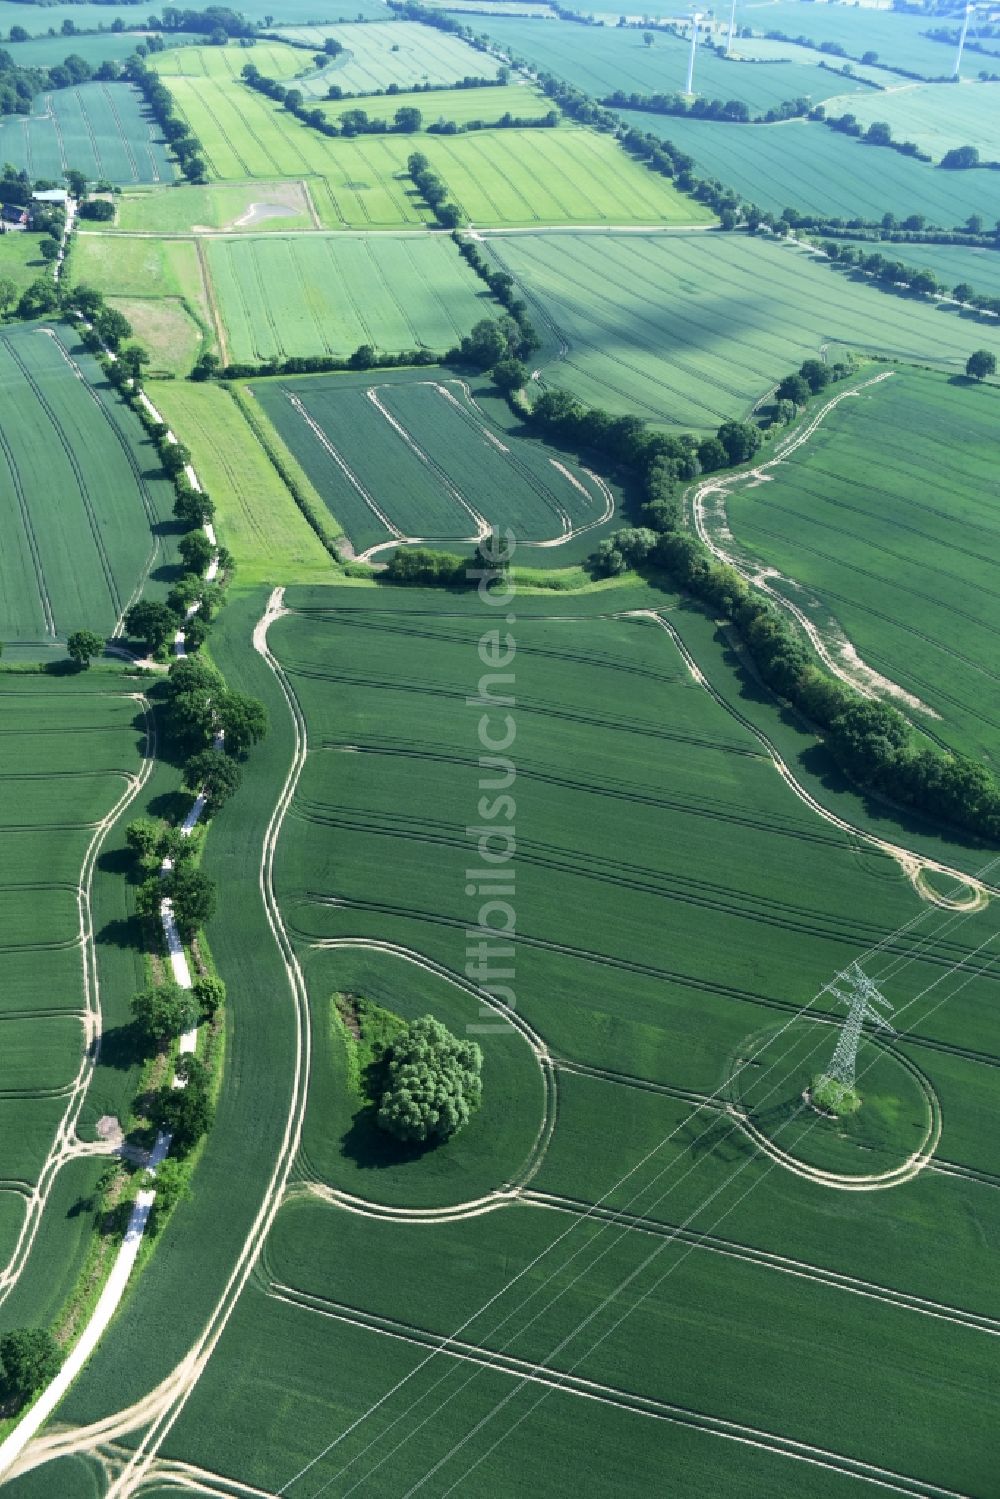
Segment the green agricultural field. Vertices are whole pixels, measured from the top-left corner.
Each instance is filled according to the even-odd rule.
[[[82,58],[96,70],[104,60],[125,61],[145,39],[142,32],[113,32],[106,30],[96,34],[65,36],[43,36],[7,45],[15,63],[20,66],[49,68],[61,64],[69,54]],[[164,38],[165,45],[170,48],[194,41],[192,36],[179,36],[167,34]],[[136,25],[139,18],[133,14],[128,17],[127,24]],[[24,29],[32,30],[30,22],[33,18],[30,13],[25,19],[30,23]]]
[[[477,225],[705,223],[712,219],[708,209],[677,192],[669,183],[624,155],[612,140],[593,131],[572,128],[484,131],[453,137],[422,137],[420,145],[465,216]],[[324,227],[385,229],[427,222],[430,216],[406,173],[406,160],[413,148],[412,138],[392,134],[330,140],[304,126],[265,97],[229,79],[167,78],[179,110],[202,142],[210,169],[217,178],[304,176],[314,206]]]
[[[103,178],[115,183],[172,182],[175,170],[164,144],[137,91],[126,83],[90,83],[35,96],[30,116],[8,116],[0,121],[0,157],[34,176],[60,180],[67,167],[80,170],[90,179]]]
[[[552,103],[537,88],[508,85],[470,89],[446,89],[429,92],[402,92],[392,95],[372,96],[359,101],[349,100],[331,101],[323,106],[325,115],[336,123],[347,110],[363,109],[372,121],[383,119],[391,123],[400,107],[416,108],[421,112],[423,129],[438,122],[453,122],[460,126],[467,125],[471,120],[493,124],[507,113],[519,118],[541,118],[552,110]]]
[[[982,162],[997,161],[1000,156],[1000,83],[966,82],[957,88],[952,83],[917,85],[895,89],[887,95],[870,95],[830,100],[827,107],[831,116],[851,111],[864,128],[876,120],[889,123],[894,140],[911,140],[938,162],[949,149],[971,144],[977,146]]]
[[[204,249],[224,327],[228,361],[258,361],[290,355],[350,354],[362,343],[390,353],[422,347],[444,354],[483,316],[492,316],[496,305],[444,236],[374,237],[323,235],[284,237],[212,240]]]
[[[838,73],[846,66],[849,87],[854,87],[854,79],[877,85],[880,89],[897,85],[899,77],[878,66],[863,65],[856,62],[843,64],[835,57],[819,57],[816,50],[793,42],[785,42],[772,39],[738,37],[734,42],[732,58],[740,61],[765,62],[788,61],[807,66],[815,66],[820,63],[831,70],[829,81],[830,87],[839,87]]]
[[[708,427],[746,411],[771,383],[828,344],[936,362],[953,370],[963,369],[968,353],[980,344],[1000,350],[1000,332],[989,322],[960,317],[956,311],[887,294],[837,273],[804,250],[743,235],[604,236],[578,235],[495,238],[488,241],[496,262],[514,275],[553,347],[565,344],[565,352],[545,366],[545,379],[597,405],[673,426]]]
[[[197,245],[192,242],[123,237],[84,231],[77,236],[70,265],[73,282],[96,288],[129,319],[137,339],[151,354],[154,368],[186,375],[202,347],[216,343],[211,327],[212,314],[203,278]]]
[[[151,400],[190,446],[198,474],[216,502],[219,528],[235,558],[239,578],[244,585],[290,579],[302,582],[327,580],[333,563],[304,518],[255,431],[248,423],[231,392],[214,384],[163,382],[150,386]],[[323,507],[310,482],[260,410],[253,416],[286,470],[292,472],[301,490],[308,495],[318,513]],[[338,529],[331,522],[330,532],[333,537]]]
[[[242,69],[249,61],[268,77],[285,80],[312,69],[312,61],[307,53],[279,42],[262,40],[254,44],[252,55],[237,45],[218,46],[193,45],[151,56],[150,66],[164,78],[180,77],[218,81],[239,80]]]
[[[952,1090],[956,1046],[988,1080],[999,1037],[982,943],[996,941],[993,907],[965,922],[921,903],[897,867],[796,800],[750,732],[693,679],[667,632],[618,611],[659,607],[693,645],[706,678],[735,706],[738,690],[713,626],[655,585],[629,584],[574,600],[519,597],[516,604],[517,1010],[555,1057],[556,1127],[521,1204],[450,1222],[391,1222],[344,1211],[328,1199],[339,1190],[375,1204],[429,1206],[514,1179],[532,1053],[492,1076],[519,1112],[497,1122],[493,1182],[475,1132],[423,1161],[365,1166],[360,1124],[346,1121],[331,994],[361,993],[397,1007],[464,1003],[460,987],[363,943],[389,941],[461,975],[477,903],[465,893],[479,786],[479,642],[496,615],[466,592],[345,588],[290,589],[268,639],[304,719],[309,752],[278,842],[275,874],[282,913],[307,976],[306,1020],[313,1043],[304,1131],[282,1208],[217,1345],[162,1446],[163,1457],[275,1493],[315,1457],[311,1481],[405,1493],[438,1461],[442,1478],[471,1493],[507,1493],[550,1471],[545,1490],[566,1499],[584,1481],[643,1496],[669,1471],[698,1499],[725,1492],[845,1499],[864,1461],[920,1487],[987,1496],[993,1464],[976,1437],[988,1419],[989,1336],[972,1315],[994,1316],[990,1246],[1000,1226],[987,1182],[928,1169],[892,1191],[837,1194],[755,1154],[736,1122],[703,1105],[757,1038],[762,1046],[860,948],[886,944],[874,966],[931,1088],[941,1059]],[[249,639],[267,597],[264,589],[235,598],[221,615],[212,651],[232,686],[262,695],[273,718],[269,741],[248,763],[243,807],[226,808],[209,837],[205,866],[224,876],[212,943],[220,970],[243,997],[229,1075],[191,1200],[178,1208],[163,1246],[60,1412],[70,1425],[109,1416],[159,1384],[211,1316],[265,1191],[294,1102],[295,1020],[275,946],[262,942],[260,859],[266,825],[292,760],[292,727],[277,683]],[[948,1369],[932,1419],[910,1399],[915,1369]],[[567,1375],[546,1400],[511,1357]],[[940,1159],[961,1164],[972,1117],[957,1139],[945,1119]],[[580,1438],[581,1378],[609,1386],[608,1400],[588,1399],[586,1440]],[[790,1460],[789,1439],[823,1447],[828,1469]],[[723,1441],[720,1419],[754,1427],[753,1447]],[[483,1037],[487,1060],[516,1039],[502,1031]],[[633,1395],[661,1403],[657,1422],[636,1414]],[[447,1335],[463,1339],[460,1360],[434,1354]],[[889,1398],[898,1414],[888,1434],[877,1403]],[[817,1024],[819,1050],[828,1056],[834,1029]],[[868,1337],[877,1339],[877,1364],[857,1358]],[[491,1450],[521,1416],[515,1444]],[[149,1346],[151,1316],[164,1333]]]
[[[997,530],[991,496],[993,449],[1000,410],[1000,392],[904,368],[857,400],[843,402],[812,440],[794,454],[766,486],[735,492],[729,505],[729,522],[738,541],[816,594],[844,628],[864,659],[925,702],[939,716],[928,725],[955,747],[995,763],[1000,757],[1000,718],[994,710],[994,685],[1000,678],[1000,637],[995,630],[990,559]],[[934,458],[941,429],[949,433],[947,467]]]
[[[91,628],[108,635],[153,569],[159,574],[158,588],[164,589],[174,555],[170,521],[173,487],[159,475],[154,452],[135,418],[102,381],[93,359],[77,346],[69,329],[28,323],[0,332],[0,462],[6,538],[0,561],[0,639],[49,651],[77,628]]]
[[[0,279],[12,281],[19,292],[45,272],[46,266],[39,253],[40,236],[27,232],[15,232],[0,236]]]
[[[180,234],[205,233],[215,230],[250,232],[320,227],[311,204],[307,184],[299,182],[284,182],[217,183],[201,186],[177,183],[168,193],[146,190],[125,193],[116,199],[116,217],[113,223],[103,227],[102,233],[117,230],[147,234]]]
[[[711,223],[713,216],[707,209],[625,155],[608,136],[573,128],[485,131],[458,137],[428,137],[420,146],[467,219],[478,227],[503,226],[672,224],[695,225]]]
[[[868,51],[875,51],[880,63],[910,70],[929,78],[949,77],[954,67],[955,47],[930,40],[923,34],[937,26],[957,23],[922,13],[903,13],[897,10],[858,6],[841,3],[814,4],[796,0],[752,0],[742,12],[742,22],[761,35],[774,28],[796,38],[803,36],[818,46],[825,42],[839,43],[851,57],[859,57]]]
[[[100,836],[102,821],[133,795],[146,744],[144,717],[131,685],[94,670],[86,678],[7,673],[0,675],[0,778],[6,795],[0,821],[0,883],[4,892],[0,922],[0,973],[4,982],[0,1014],[1,1174],[6,1184],[42,1182],[46,1194],[53,1181],[45,1163],[63,1118],[75,1120],[86,1079],[83,1063],[85,1015],[98,1012],[97,964],[92,942],[81,943],[81,933],[90,930],[90,855]],[[32,1235],[37,1225],[37,1210],[32,1208],[27,1219]],[[52,1265],[37,1269],[43,1280],[56,1274]],[[30,1263],[25,1278],[31,1287],[36,1271]],[[56,1229],[51,1249],[58,1250],[63,1241]],[[38,1007],[38,989],[46,991],[42,1008]]]
[[[797,121],[774,125],[737,125],[660,116],[634,111],[621,111],[628,125],[670,141],[693,158],[698,174],[722,180],[767,211],[780,214],[788,205],[802,212],[831,218],[881,220],[887,210],[901,220],[919,212],[928,223],[950,228],[964,224],[970,215],[979,212],[990,225],[1000,216],[1000,179],[990,171],[945,171],[900,155],[891,149],[871,147],[816,123]]]
[[[809,1493],[809,1477],[783,1469],[779,1437],[822,1445],[833,1470],[817,1492],[846,1493],[846,1461],[868,1461],[918,1482],[986,1494],[990,1464],[971,1437],[985,1419],[989,1344],[965,1312],[991,1313],[989,1241],[999,1221],[986,1183],[927,1171],[892,1192],[837,1194],[758,1157],[730,1117],[695,1104],[720,1086],[738,1057],[770,1045],[785,1005],[796,1011],[859,946],[888,941],[878,970],[932,1091],[942,1042],[993,1055],[998,1032],[976,946],[997,932],[992,907],[958,931],[950,914],[922,907],[900,871],[796,802],[751,735],[691,677],[670,638],[649,622],[598,617],[568,600],[517,602],[517,1010],[556,1057],[557,1126],[527,1193],[531,1204],[450,1223],[380,1221],[339,1210],[330,1193],[425,1209],[510,1182],[518,1148],[509,1133],[528,1096],[496,1128],[492,1183],[474,1131],[420,1164],[400,1159],[372,1170],[361,1123],[344,1115],[343,1034],[330,1022],[332,993],[361,993],[402,1011],[449,1002],[402,954],[423,954],[460,976],[475,905],[466,891],[481,752],[466,701],[482,674],[476,646],[493,613],[466,594],[292,588],[268,637],[305,719],[309,751],[278,845],[276,879],[282,912],[308,977],[313,1066],[302,1148],[252,1289],[248,1287],[166,1447],[167,1456],[273,1491],[335,1441],[311,1473],[314,1485],[345,1478],[405,1492],[437,1461],[452,1482],[480,1455],[476,1492],[505,1492],[511,1480],[491,1468],[489,1446],[523,1413],[518,1447],[604,1457],[601,1432],[580,1443],[574,1375],[698,1413],[693,1429],[656,1422],[615,1491],[649,1493],[652,1453],[702,1496],[749,1484],[744,1456],[719,1439],[716,1415],[750,1424],[761,1437],[759,1494]],[[889,1073],[866,1079],[867,1053],[858,1080],[879,1115],[876,1148],[846,1157],[862,1177],[907,1148],[910,1114],[893,1134]],[[568,1372],[568,1390],[535,1413],[536,1388],[511,1407],[518,1372],[500,1354]],[[915,1367],[947,1367],[946,1416],[930,1423],[906,1400]],[[263,1390],[304,1391],[308,1370],[309,1421],[279,1416]],[[449,1334],[462,1338],[462,1363],[435,1358],[402,1392],[392,1388]],[[775,1106],[788,1107],[804,1061],[801,1042],[789,1067],[775,1066]],[[689,618],[653,587],[644,595],[686,634]],[[889,1437],[872,1404],[889,1389],[899,1417]],[[77,1419],[100,1412],[93,1381],[72,1400]],[[708,678],[727,696],[733,687],[716,644]],[[877,1335],[879,1367],[858,1366],[851,1350]],[[922,1314],[914,1295],[956,1310],[958,1323]],[[828,1057],[837,1032],[814,1022],[816,1058]],[[941,1157],[960,1163],[963,1149],[944,1123]],[[592,1203],[633,1215],[612,1233]],[[507,1100],[520,1085],[515,1063],[496,1082]],[[804,1162],[820,1147],[804,1128],[795,1146]],[[418,1340],[397,1365],[391,1333]],[[849,1294],[844,1273],[869,1281],[869,1297]],[[419,1417],[451,1395],[446,1415],[417,1427]],[[484,1418],[489,1436],[452,1450]],[[771,1254],[790,1256],[799,1274],[782,1275]],[[365,941],[397,943],[397,955],[364,950]],[[958,978],[949,966],[964,956],[976,971]],[[623,588],[621,606],[635,608],[643,592]],[[162,1296],[171,1271],[150,1269]],[[626,1419],[617,1398],[606,1418]]]
[[[949,290],[961,283],[969,284],[979,293],[992,296],[1000,296],[1000,255],[992,249],[966,246],[865,240],[846,240],[839,243],[851,244],[866,254],[881,253],[887,258],[898,259],[909,265],[928,268],[937,276],[942,286]]]
[[[611,494],[588,472],[540,443],[525,440],[491,418],[461,381],[417,373],[397,376],[332,377],[261,382],[252,387],[266,414],[300,462],[357,553],[385,548],[401,537],[473,542],[489,522],[512,529],[533,564],[557,566],[590,551],[610,518]]]
[[[552,73],[600,99],[620,89],[628,93],[681,93],[685,86],[689,49],[688,41],[666,34],[656,34],[654,46],[645,46],[640,28],[589,27],[569,22],[509,19],[489,16],[476,26],[515,58],[524,58],[539,70]],[[844,80],[816,67],[791,62],[745,63],[724,59],[704,48],[697,59],[695,88],[703,97],[743,100],[755,116],[801,96],[817,103],[832,94],[845,92]]]
[[[449,85],[468,77],[494,76],[498,65],[495,59],[475,50],[458,37],[412,22],[393,21],[382,24],[289,28],[280,33],[321,53],[328,37],[340,42],[344,51],[326,67],[302,80],[301,89],[308,96],[324,97],[332,84],[340,86],[346,94],[374,94],[394,85],[403,90],[418,84]],[[299,51],[303,61],[309,60],[309,52]],[[269,70],[253,58],[263,73]]]

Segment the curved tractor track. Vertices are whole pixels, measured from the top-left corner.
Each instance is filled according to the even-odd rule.
[[[779,774],[796,796],[822,819],[886,854],[898,864],[922,899],[948,910],[970,913],[985,906],[990,896],[1000,896],[1000,887],[975,876],[891,842],[855,825],[827,808],[799,782],[770,738],[726,699],[704,675],[674,626],[654,610],[625,611],[619,618],[648,618],[669,634],[694,680],[705,689],[717,704],[747,730],[764,748]],[[927,872],[935,873],[970,892],[962,898],[939,894],[926,879]]]
[[[832,644],[802,607],[769,583],[768,577],[779,578],[777,572],[762,565],[752,565],[721,545],[710,529],[709,499],[716,496],[715,518],[724,539],[732,540],[725,518],[725,500],[735,487],[746,483],[750,488],[769,481],[770,473],[810,440],[830,412],[842,402],[893,377],[893,371],[886,371],[833,397],[799,430],[776,447],[772,459],[727,478],[713,477],[697,484],[691,495],[692,516],[698,537],[718,561],[734,570],[747,582],[762,592],[779,608],[792,615],[806,635],[812,648],[831,674],[868,699],[887,697],[931,719],[938,716],[915,696],[874,669],[861,658],[840,626],[836,625]],[[921,731],[930,733],[922,724]]]
[[[288,1116],[277,1158],[254,1221],[213,1312],[186,1356],[156,1388],[131,1406],[88,1426],[43,1434],[27,1446],[5,1475],[6,1480],[69,1454],[94,1454],[135,1432],[144,1432],[108,1488],[107,1499],[124,1499],[148,1486],[158,1450],[174,1425],[209,1360],[257,1260],[285,1192],[299,1146],[307,1096],[310,1061],[310,1041],[305,981],[282,920],[273,887],[273,854],[305,761],[307,750],[306,725],[290,683],[266,644],[269,625],[283,614],[282,589],[275,589],[253,635],[253,645],[274,673],[288,705],[294,732],[293,758],[265,834],[259,869],[259,883],[267,920],[285,966],[295,1012],[296,1056]]]
[[[22,1275],[39,1230],[45,1208],[61,1167],[68,1161],[82,1156],[108,1154],[108,1147],[101,1142],[87,1143],[77,1139],[76,1129],[89,1084],[100,1054],[101,1027],[100,986],[91,907],[91,895],[94,869],[105,840],[116,821],[140,794],[155,767],[155,729],[148,701],[142,693],[130,694],[143,710],[145,729],[144,760],[137,774],[126,773],[126,789],[102,819],[93,825],[92,837],[86,849],[76,889],[79,929],[76,945],[80,947],[83,990],[83,1052],[77,1073],[69,1087],[66,1107],[37,1181],[28,1193],[25,1217],[11,1257],[0,1274],[0,1305],[8,1298]]]

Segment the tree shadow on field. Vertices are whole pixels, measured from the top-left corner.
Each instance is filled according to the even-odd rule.
[[[403,1142],[377,1126],[375,1106],[368,1106],[359,1110],[353,1117],[351,1125],[341,1140],[341,1154],[361,1169],[381,1169],[413,1163],[428,1155],[435,1147],[434,1143]]]
[[[192,801],[191,794],[178,790],[161,794],[151,799],[147,805],[148,815],[153,818],[160,818],[172,823],[182,822],[190,809]]]
[[[102,1066],[109,1067],[122,1071],[127,1071],[143,1061],[147,1054],[142,1030],[134,1020],[123,1024],[109,1028],[102,1033],[100,1051],[100,1059]]]
[[[138,861],[130,849],[126,847],[109,849],[101,853],[97,861],[97,866],[102,872],[114,874],[127,878],[132,877],[137,866]]]
[[[120,949],[139,949],[143,945],[140,923],[134,918],[116,918],[109,921],[95,933],[95,940],[98,945],[116,947]]]

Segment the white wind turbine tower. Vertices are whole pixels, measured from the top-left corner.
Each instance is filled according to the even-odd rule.
[[[695,13],[692,18],[692,36],[685,93],[690,96],[693,92],[693,77],[700,22],[702,18],[700,13]]]
[[[735,26],[735,18],[736,0],[732,0],[731,14],[730,19],[726,52],[727,56],[731,55],[733,46]]]
[[[960,71],[963,53],[971,16],[976,7],[972,4],[967,4],[960,36],[953,76],[954,80],[960,80]]]

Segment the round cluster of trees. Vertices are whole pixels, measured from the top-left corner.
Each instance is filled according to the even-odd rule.
[[[480,1105],[482,1096],[482,1051],[476,1042],[460,1041],[430,1014],[410,1023],[401,1037],[394,1042],[388,1057],[377,1115],[378,1126],[398,1139],[413,1143],[430,1143],[444,1141],[463,1127]]]

